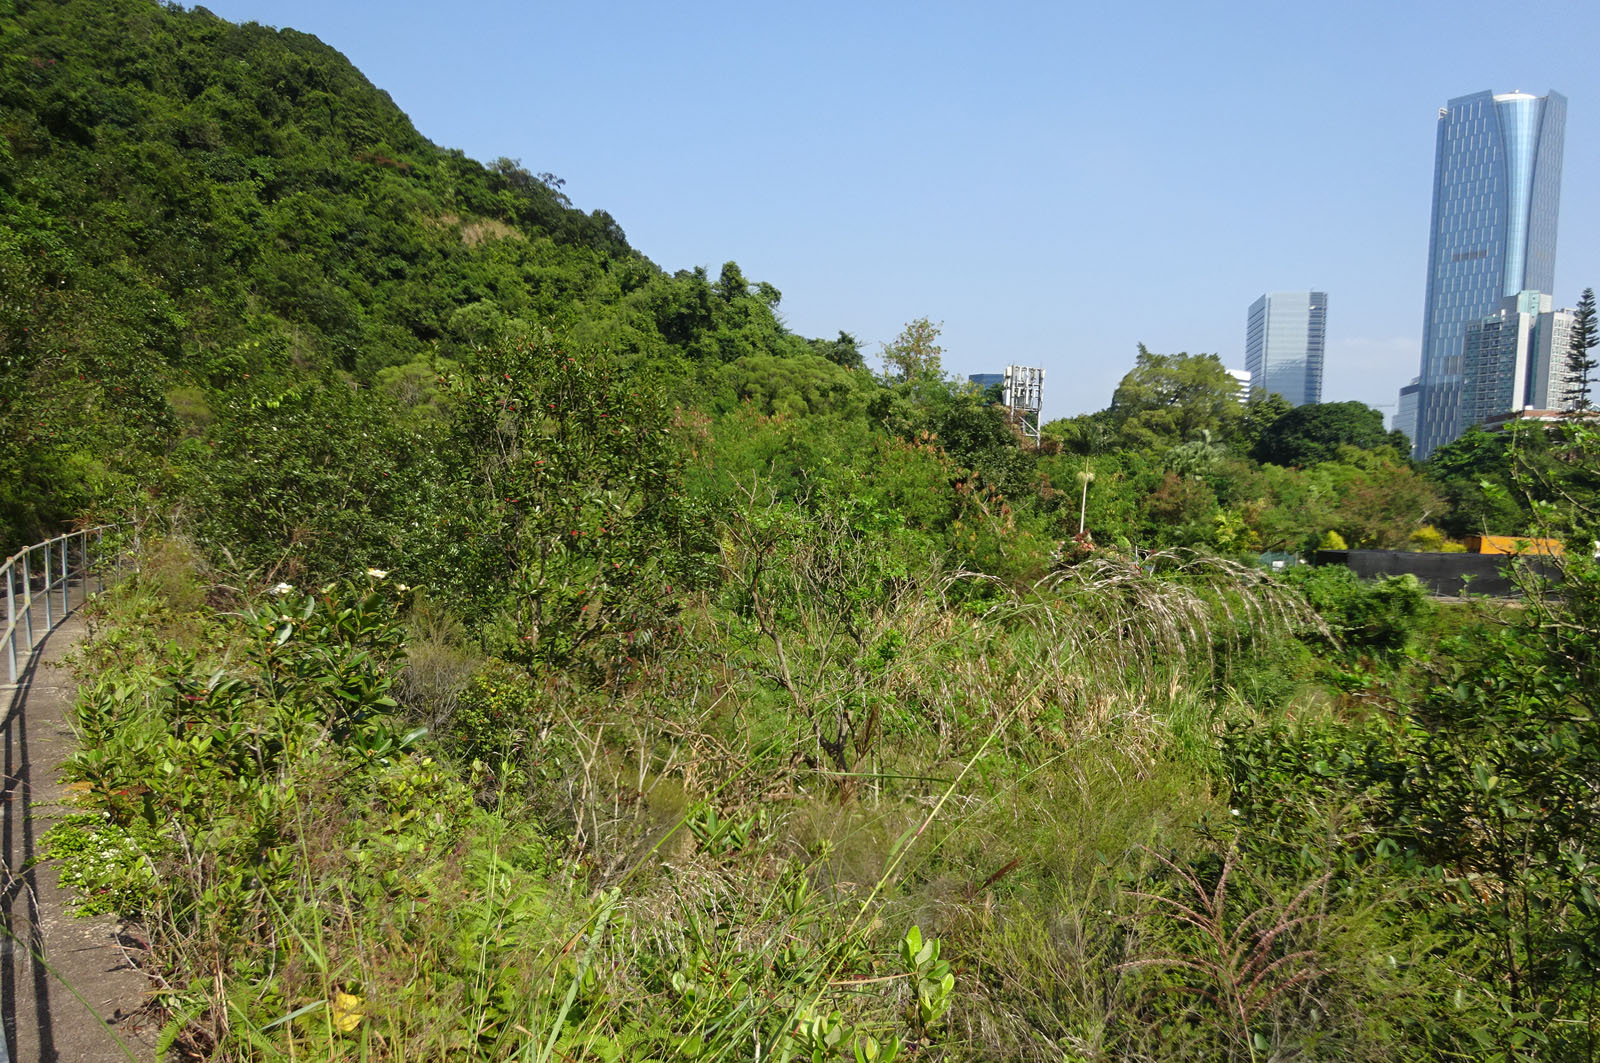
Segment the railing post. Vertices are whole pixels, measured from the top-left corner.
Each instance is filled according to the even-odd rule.
[[[50,540],[46,540],[42,545],[44,552],[43,581],[42,592],[45,611],[45,630],[44,637],[48,638],[55,626],[53,616],[53,605],[51,595],[52,585],[52,553]]]
[[[6,570],[7,619],[10,629],[7,637],[9,668],[9,682],[15,684],[17,677],[16,639],[18,630],[16,622],[15,599],[15,566],[7,563]]]
[[[71,611],[70,598],[70,591],[71,583],[69,562],[70,548],[70,535],[63,535],[61,544],[62,616],[63,622]]]
[[[31,579],[31,557],[32,547],[28,547],[22,552],[23,564],[24,609],[25,623],[29,651],[30,655],[35,645],[33,625]]]

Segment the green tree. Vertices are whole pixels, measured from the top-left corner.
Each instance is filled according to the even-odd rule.
[[[1569,389],[1564,397],[1569,408],[1580,413],[1590,408],[1591,375],[1598,362],[1589,354],[1600,342],[1600,325],[1596,319],[1596,306],[1594,290],[1586,287],[1582,294],[1575,312],[1569,343],[1567,362]]]
[[[946,395],[940,396],[929,411],[928,424],[940,446],[958,464],[976,474],[984,484],[1002,493],[1006,498],[1020,500],[1032,494],[1036,483],[1036,459],[1031,447],[1024,451],[1020,434],[1007,420],[1002,408],[987,403],[967,389],[953,389]]]
[[[1384,429],[1382,412],[1355,401],[1301,405],[1285,412],[1264,429],[1251,455],[1261,462],[1287,466],[1304,467],[1335,458],[1341,446],[1349,445],[1368,450],[1392,443],[1390,436]]]
[[[1218,438],[1226,438],[1244,413],[1237,399],[1237,382],[1227,372],[1221,360],[1214,354],[1156,354],[1140,344],[1135,368],[1125,376],[1114,393],[1110,414],[1124,445],[1143,448],[1170,447],[1193,439],[1206,430]]]
[[[1167,449],[1164,458],[1164,464],[1171,471],[1181,477],[1200,479],[1214,472],[1218,466],[1227,456],[1226,450],[1219,444],[1213,441],[1211,433],[1202,429],[1194,439]]]
[[[1511,447],[1513,436],[1504,432],[1488,432],[1474,427],[1457,439],[1435,450],[1423,468],[1423,475],[1446,499],[1449,507],[1434,521],[1449,535],[1457,538],[1472,534],[1518,535],[1529,531],[1533,515],[1527,496],[1513,481],[1515,459]],[[1517,436],[1521,461],[1544,468],[1548,465],[1541,435],[1524,433]]]
[[[891,382],[914,384],[925,381],[942,379],[943,374],[941,357],[944,349],[938,344],[941,328],[926,317],[920,317],[907,324],[894,341],[882,345],[881,353],[886,375]]]
[[[440,487],[437,422],[402,415],[384,393],[350,388],[345,380],[332,376],[325,380],[262,381],[255,387],[234,393],[221,406],[207,436],[187,439],[174,450],[171,460],[184,496],[193,504],[192,526],[202,541],[225,545],[238,562],[271,579],[327,578],[368,566],[403,569],[401,545],[409,525],[438,507],[430,498]]]
[[[414,535],[411,552],[427,566],[420,574],[462,606],[496,614],[501,654],[522,660],[569,664],[599,664],[595,648],[656,636],[675,610],[675,596],[694,575],[694,552],[705,549],[704,526],[691,520],[683,488],[684,449],[672,426],[672,413],[660,392],[624,372],[600,352],[571,353],[550,342],[491,353],[477,371],[456,379],[457,416],[444,448],[453,466],[453,494]]]
[[[1150,529],[1151,538],[1159,543],[1191,546],[1207,544],[1214,527],[1214,518],[1218,510],[1215,492],[1202,479],[1183,476],[1168,470],[1158,486],[1145,500],[1147,519],[1156,526]]]
[[[1280,418],[1294,409],[1293,405],[1280,394],[1257,388],[1252,391],[1250,398],[1229,442],[1236,453],[1246,457],[1251,455],[1268,429]]]
[[[755,403],[761,413],[794,415],[817,414],[864,406],[864,392],[871,382],[864,374],[855,374],[836,364],[810,355],[789,358],[757,352],[724,366],[719,376],[736,401]]]
[[[858,340],[853,334],[840,330],[836,340],[814,339],[810,341],[813,352],[829,361],[846,369],[857,370],[865,368],[865,359],[860,349]]]
[[[1355,548],[1380,549],[1405,549],[1413,533],[1448,508],[1437,490],[1412,469],[1409,462],[1384,449],[1369,451],[1346,445],[1339,452],[1338,460],[1322,463],[1304,472],[1314,496],[1326,497],[1331,503],[1332,526]]]
[[[1061,418],[1045,423],[1041,429],[1041,441],[1058,445],[1062,451],[1079,456],[1097,456],[1112,451],[1117,443],[1116,426],[1109,409],[1067,418]]]

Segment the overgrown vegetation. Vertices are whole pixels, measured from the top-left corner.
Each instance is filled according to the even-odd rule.
[[[1360,1059],[1590,1059],[1596,962],[1594,677],[1594,564],[1571,561],[1563,591],[1516,610],[1429,606],[1409,580],[1367,586],[1323,569],[1291,585],[1218,558],[1182,552],[1068,562],[1032,585],[943,567],[945,555],[904,551],[904,525],[873,526],[822,496],[775,502],[764,482],[748,483],[711,531],[713,576],[674,593],[674,622],[643,639],[618,615],[581,662],[495,656],[391,572],[304,590],[285,584],[217,610],[199,559],[170,540],[100,604],[78,719],[85,745],[69,766],[100,820],[71,824],[56,847],[93,898],[109,896],[149,932],[170,1044],[212,1058],[748,1058],[779,1058]],[[1600,459],[1600,439],[1570,428],[1573,461]]]
[[[782,326],[776,290],[727,266],[667,275],[630,248],[611,218],[571,210],[558,179],[503,159],[487,168],[423,141],[381,93],[315,39],[136,0],[13,4],[0,25],[0,401],[4,406],[0,509],[11,542],[102,513],[144,521],[138,571],[94,604],[71,763],[85,806],[52,840],[87,909],[120,911],[145,935],[164,1050],[181,1059],[506,1060],[1593,1060],[1596,1055],[1599,579],[1591,561],[1600,443],[1584,423],[1464,437],[1418,469],[1373,412],[1346,403],[1292,410],[1272,395],[1242,405],[1217,358],[1143,351],[1106,411],[1047,424],[1035,448],[983,396],[944,375],[937,325],[915,319],[870,373],[854,337],[805,341]],[[1267,573],[1258,556],[1332,545],[1433,549],[1480,531],[1565,537],[1564,580],[1515,603],[1433,603],[1410,578],[1362,584],[1340,568]]]

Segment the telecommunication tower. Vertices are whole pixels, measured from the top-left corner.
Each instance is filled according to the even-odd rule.
[[[1042,387],[1044,372],[1043,368],[1008,365],[1004,373],[1002,388],[1002,401],[1008,410],[1012,423],[1017,425],[1027,437],[1037,445],[1040,439],[1039,415],[1042,408]]]

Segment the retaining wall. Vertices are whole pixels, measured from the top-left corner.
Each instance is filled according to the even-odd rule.
[[[1458,596],[1464,593],[1498,596],[1514,596],[1520,593],[1506,573],[1513,561],[1547,577],[1559,578],[1559,571],[1547,558],[1529,556],[1515,558],[1502,554],[1438,553],[1368,550],[1316,551],[1313,564],[1342,564],[1364,579],[1412,573],[1433,595]]]

